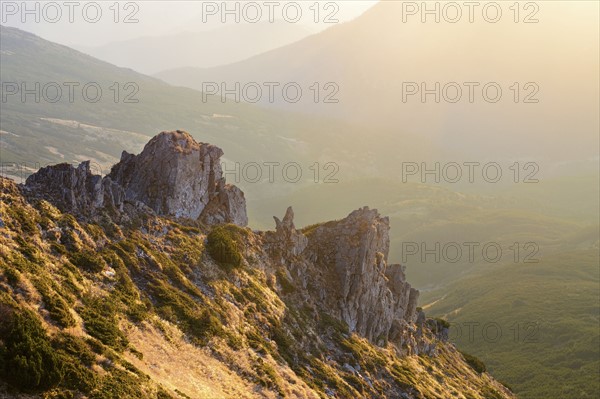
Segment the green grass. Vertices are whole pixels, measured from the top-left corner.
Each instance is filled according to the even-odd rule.
[[[460,351],[463,357],[467,363],[472,369],[481,374],[487,371],[487,367],[486,366],[481,360],[476,357],[465,352]]]
[[[123,332],[119,329],[118,322],[118,304],[111,298],[103,298],[105,297],[95,298],[90,297],[84,299],[84,306],[79,312],[84,321],[84,325],[86,330],[92,337],[96,338],[106,345],[120,351],[124,350],[128,342]]]
[[[0,350],[0,375],[10,384],[23,390],[32,390],[49,388],[59,383],[64,377],[65,362],[52,348],[46,333],[37,317],[29,311],[15,309],[4,303],[0,303],[1,311],[4,317],[0,332],[0,338],[3,344]]]
[[[425,311],[429,314],[447,317],[451,324],[450,337],[460,348],[482,359],[492,374],[513,387],[522,399],[539,399],[553,397],[576,398],[594,398],[600,389],[597,378],[600,371],[600,337],[598,327],[600,312],[598,301],[599,259],[597,250],[581,250],[559,253],[534,265],[509,265],[492,272],[460,281],[443,290],[426,295],[431,300],[444,296],[441,300]]]

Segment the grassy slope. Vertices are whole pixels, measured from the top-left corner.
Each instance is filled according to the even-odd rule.
[[[399,392],[408,390],[418,399],[505,399],[513,396],[486,374],[475,372],[452,346],[440,344],[438,357],[416,356],[398,358],[392,348],[378,348],[348,331],[346,325],[287,296],[284,291],[299,289],[290,282],[284,285],[260,248],[258,235],[233,225],[218,227],[212,231],[160,218],[135,217],[128,225],[119,227],[104,219],[98,224],[80,223],[43,201],[33,207],[24,202],[11,182],[0,178],[0,232],[0,313],[4,319],[0,329],[0,377],[15,390],[60,395],[83,393],[94,399],[131,397],[165,399],[179,397],[278,397],[327,398],[327,392],[336,392],[341,397],[399,397]],[[219,242],[220,251],[212,254],[213,240],[224,235],[230,238]],[[359,374],[347,370],[346,362],[361,370]],[[224,264],[232,259],[243,260],[240,264]]]
[[[600,351],[598,287],[600,274],[598,248],[588,250],[575,250],[559,253],[534,265],[508,265],[489,273],[459,281],[443,291],[426,295],[433,300],[443,297],[426,308],[427,313],[447,317],[454,326],[452,334],[459,347],[482,358],[495,375],[512,386],[522,399],[559,398],[595,398],[600,390],[597,378],[600,372]],[[483,334],[483,327],[490,322],[498,323],[503,335],[497,339],[494,327],[490,327],[488,336]],[[470,339],[467,322],[480,322]]]

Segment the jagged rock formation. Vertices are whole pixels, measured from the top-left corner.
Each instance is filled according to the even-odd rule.
[[[92,216],[97,210],[108,207],[122,212],[125,203],[148,207],[158,215],[197,220],[207,224],[232,223],[243,226],[248,223],[244,193],[233,185],[227,185],[222,174],[220,159],[224,152],[216,146],[196,142],[188,133],[182,131],[162,132],[153,138],[139,155],[123,153],[120,162],[114,165],[109,175],[104,178],[91,174],[88,161],[75,168],[68,164],[63,164],[45,167],[28,178],[25,185],[26,192],[35,197],[44,198],[66,212],[81,216]]]
[[[103,193],[102,180],[101,176],[93,175],[90,170],[90,162],[83,162],[76,168],[69,164],[61,164],[42,168],[36,173],[32,175],[27,179],[25,187],[26,192],[32,197],[42,198],[47,200],[62,210],[71,211],[75,214],[82,215],[90,214],[92,210],[103,205]]]
[[[276,247],[282,252],[282,255],[291,255],[286,257],[284,256],[281,261],[285,263],[285,259],[291,260],[294,257],[303,253],[308,244],[308,240],[306,236],[300,232],[296,230],[293,220],[294,216],[293,209],[289,206],[282,221],[275,216],[273,216],[276,226],[276,231],[267,235],[267,242]]]
[[[380,216],[378,212],[367,207],[354,211],[344,219],[307,228],[307,236],[294,228],[292,208],[288,209],[282,221],[275,217],[276,231],[267,233],[265,237],[274,257],[285,266],[291,280],[310,292],[310,297],[317,298],[320,306],[335,317],[347,323],[350,331],[355,332],[380,346],[389,341],[396,344],[400,350],[409,353],[417,353],[421,350],[429,351],[434,348],[424,348],[416,338],[418,334],[414,324],[417,317],[416,309],[419,292],[407,283],[402,265],[387,264],[389,249],[389,218]]]
[[[333,224],[320,226],[316,228],[311,239],[312,243],[309,257],[317,264],[328,267],[338,282],[336,295],[341,319],[347,323],[351,331],[355,331],[377,344],[388,340],[394,320],[403,320],[410,323],[414,319],[418,292],[406,282],[400,265],[386,265],[389,249],[389,221],[387,217],[381,217],[376,210],[365,208],[353,212],[346,218]],[[393,286],[386,275],[394,276]]]

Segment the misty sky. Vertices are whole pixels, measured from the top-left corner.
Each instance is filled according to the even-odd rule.
[[[1,23],[6,26],[16,27],[39,35],[48,40],[71,46],[81,45],[94,46],[146,36],[158,36],[189,31],[201,31],[215,29],[235,22],[235,14],[223,14],[222,1],[146,1],[119,1],[118,13],[113,1],[79,1],[77,6],[70,9],[63,1],[49,2],[41,1],[27,2],[31,14],[23,12],[22,1],[2,1]],[[314,7],[315,1],[278,1],[271,8],[262,1],[245,1],[228,1],[232,11],[238,2],[240,22],[254,20],[260,11],[264,20],[268,20],[271,11],[274,19],[291,21],[296,19],[296,4],[302,7],[301,18],[295,23],[307,28],[310,32],[317,32],[333,25],[324,21],[328,16],[341,22],[353,19],[375,4],[377,0],[359,1],[319,1],[318,13]],[[100,5],[101,15],[97,17],[96,4]],[[258,4],[259,8],[248,6],[244,3]],[[58,4],[60,8],[48,5],[48,3]],[[73,18],[73,22],[69,22],[69,13]],[[129,17],[130,24],[123,22]],[[36,12],[40,21],[36,23]],[[284,15],[284,6],[288,13]],[[34,10],[37,3],[38,11]],[[94,23],[88,22],[97,19]]]

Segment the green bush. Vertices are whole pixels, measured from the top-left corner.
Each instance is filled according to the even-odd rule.
[[[102,343],[115,349],[121,351],[127,346],[128,342],[125,336],[120,330],[118,326],[118,321],[116,315],[116,305],[112,303],[110,298],[101,298],[89,299],[84,300],[85,306],[80,312],[86,331],[93,337],[101,341]]]
[[[15,286],[19,283],[21,279],[19,271],[7,265],[7,269],[4,269],[4,274],[9,284],[14,287]]]
[[[235,231],[225,226],[220,226],[213,229],[209,234],[207,238],[207,249],[208,253],[223,269],[228,270],[241,267],[243,258],[239,248],[239,243],[240,237]]]
[[[446,320],[441,318],[435,318],[434,320],[436,321],[438,325],[444,328],[449,329],[451,325],[449,324],[451,323]]]
[[[292,338],[279,322],[272,325],[272,331],[271,338],[277,343],[278,351],[282,358],[289,364],[293,364],[294,354],[293,348],[294,344],[294,340]]]
[[[75,252],[70,255],[69,259],[73,264],[79,268],[92,273],[96,273],[101,272],[104,268],[105,264],[101,257],[95,253],[91,251],[84,251],[80,252]]]
[[[15,241],[19,246],[19,250],[26,259],[32,262],[39,263],[41,262],[39,255],[39,250],[22,237],[20,236],[16,236]]]
[[[37,225],[37,218],[35,213],[28,212],[28,210],[22,206],[16,205],[15,206],[7,207],[6,210],[9,216],[16,221],[16,231],[20,226],[20,230],[25,233],[31,235],[39,232]]]
[[[0,304],[3,308],[3,319],[0,328],[0,340],[4,342],[4,348],[1,352],[0,374],[8,383],[21,390],[47,389],[57,385],[63,379],[65,365],[62,359],[52,348],[48,337],[41,323],[33,313],[25,310],[17,311],[10,309],[5,305]]]
[[[199,315],[189,314],[186,315],[188,328],[191,334],[205,343],[213,336],[222,334],[222,326],[220,320],[212,314],[207,309],[203,309]]]
[[[148,286],[156,304],[157,313],[166,320],[176,323],[181,327],[184,332],[188,334],[201,344],[206,344],[211,337],[217,335],[222,335],[223,331],[220,320],[206,308],[200,308],[197,303],[191,298],[164,281],[156,280]]]
[[[325,330],[329,329],[333,329],[334,333],[341,334],[345,334],[345,335],[349,334],[349,328],[347,323],[332,316],[324,312],[319,312],[319,327]]]
[[[481,360],[474,356],[464,352],[460,351],[460,352],[468,365],[474,370],[479,373],[483,373],[487,370],[486,365]]]
[[[90,348],[88,344],[81,338],[62,332],[56,335],[51,343],[54,349],[62,351],[67,354],[75,357],[85,365],[89,367],[92,366],[96,359],[96,355]]]
[[[39,279],[34,284],[41,295],[43,300],[44,306],[48,311],[51,318],[60,326],[64,328],[73,326],[77,323],[69,311],[69,307],[66,301],[60,295],[49,288],[43,280]]]
[[[295,291],[295,287],[293,283],[289,281],[285,274],[281,270],[276,273],[277,280],[281,286],[283,294],[289,294],[294,292]]]
[[[157,392],[157,399],[176,399],[171,395],[161,387],[160,386]]]
[[[56,294],[52,293],[47,296],[44,296],[44,301],[45,305],[49,312],[52,319],[58,323],[58,325],[64,328],[75,326],[76,322],[69,310],[69,307],[63,298]]]

